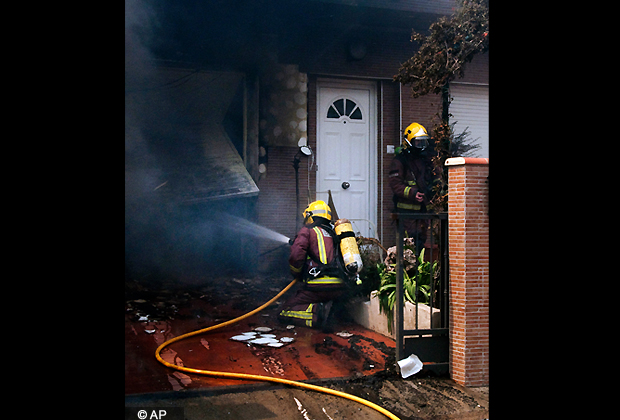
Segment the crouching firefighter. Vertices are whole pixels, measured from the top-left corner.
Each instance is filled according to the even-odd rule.
[[[323,201],[314,201],[303,212],[304,224],[293,241],[289,259],[290,271],[294,278],[303,282],[298,292],[282,305],[282,309],[278,316],[279,320],[284,323],[323,329],[327,329],[327,322],[334,300],[342,296],[348,287],[347,281],[356,279],[357,271],[350,273],[345,269],[340,250],[338,237],[331,225],[331,208]]]

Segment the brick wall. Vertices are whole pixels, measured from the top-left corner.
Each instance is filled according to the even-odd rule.
[[[381,242],[387,248],[396,244],[396,230],[391,217],[391,213],[393,209],[392,193],[388,184],[389,170],[394,154],[388,154],[386,151],[386,146],[391,145],[395,147],[399,146],[399,117],[400,113],[399,108],[399,84],[391,81],[382,81],[383,93],[383,104],[381,104],[381,84],[378,90],[378,109],[379,115],[377,127],[378,127],[378,154],[381,158],[378,163],[378,188],[379,208],[377,220],[378,224],[377,228],[379,232]],[[383,202],[383,216],[381,219],[381,205]],[[381,109],[383,105],[383,119],[381,122]],[[383,135],[383,148],[381,145],[381,135]],[[380,126],[383,121],[383,127]]]
[[[489,286],[488,261],[489,255],[488,182],[488,158],[453,158],[447,160],[446,165],[449,169],[449,211],[450,301],[450,370],[452,379],[461,385],[470,387],[488,385],[489,375],[488,363],[489,359]]]
[[[297,232],[296,221],[297,210],[296,206],[295,173],[293,166],[293,160],[299,149],[296,147],[272,146],[267,149],[269,158],[267,172],[261,175],[258,184],[260,191],[257,204],[258,216],[258,223],[290,238],[294,237]],[[288,264],[287,259],[291,248],[285,245],[276,251],[270,252],[281,244],[266,240],[257,240],[256,244],[259,256],[257,269],[261,272],[280,273],[288,274]],[[299,204],[302,212],[308,205],[308,158],[302,155],[299,167]]]
[[[413,122],[422,123],[430,132],[437,114],[441,112],[441,99],[439,95],[430,94],[419,98],[412,98],[410,86],[403,86],[401,91],[399,84],[389,79],[398,71],[398,66],[415,52],[415,44],[410,42],[411,30],[386,33],[369,32],[364,35],[370,37],[368,55],[361,61],[348,60],[345,53],[346,38],[326,33],[319,33],[316,39],[310,40],[299,62],[299,70],[308,74],[307,107],[308,116],[307,125],[308,144],[317,152],[316,112],[317,102],[317,78],[324,77],[347,80],[375,80],[377,84],[377,164],[377,227],[382,244],[387,248],[396,244],[396,230],[390,216],[393,209],[392,193],[387,182],[390,165],[394,155],[386,153],[386,145],[400,146],[401,106],[402,101],[402,129]],[[258,223],[289,236],[295,234],[294,173],[291,163],[298,148],[268,146],[267,172],[259,178]],[[303,209],[308,202],[315,200],[316,182],[316,168],[308,172],[308,164],[311,160],[304,157],[301,162],[299,174],[300,192],[300,204]],[[488,53],[468,64],[464,81],[473,82],[486,82],[488,74]],[[268,254],[259,261],[264,270],[281,267],[283,259],[275,254]],[[261,244],[260,252],[268,251],[273,244]]]

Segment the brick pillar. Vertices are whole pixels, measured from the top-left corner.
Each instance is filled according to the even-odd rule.
[[[461,385],[471,387],[488,385],[489,371],[488,365],[489,355],[489,292],[488,257],[489,253],[488,184],[488,158],[448,158],[446,163],[449,173],[449,194],[448,198],[450,277],[449,289],[450,309],[450,370],[452,379]]]

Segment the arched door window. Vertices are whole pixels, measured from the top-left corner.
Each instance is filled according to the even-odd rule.
[[[363,118],[361,110],[355,102],[350,99],[343,98],[335,100],[328,109],[327,114],[327,119],[338,119],[344,116],[348,117],[352,120],[362,120]]]

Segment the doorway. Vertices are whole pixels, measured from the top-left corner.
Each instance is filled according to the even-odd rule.
[[[378,238],[376,221],[377,213],[377,145],[376,122],[376,86],[374,82],[329,80],[325,79],[317,82],[317,200],[328,201],[328,191],[331,190],[332,196],[338,215],[351,221],[355,233],[365,237]]]

